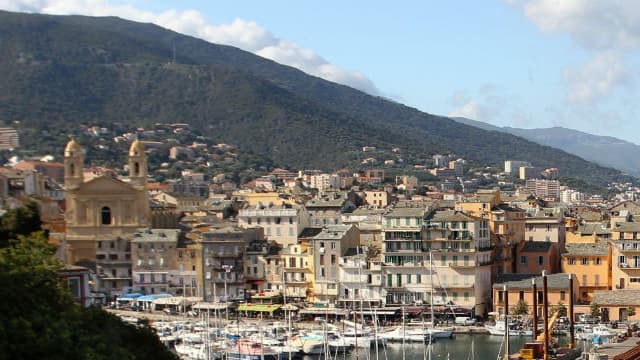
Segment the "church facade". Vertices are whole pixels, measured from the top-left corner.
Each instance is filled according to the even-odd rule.
[[[83,152],[79,144],[72,139],[66,146],[64,154],[64,174],[66,237],[65,262],[70,265],[83,265],[95,270],[97,277],[96,291],[101,292],[109,296],[115,296],[130,289],[132,285],[131,262],[131,236],[136,230],[150,226],[150,209],[146,186],[147,180],[147,161],[142,144],[136,140],[131,144],[128,154],[128,178],[122,179],[107,171],[85,171]]]

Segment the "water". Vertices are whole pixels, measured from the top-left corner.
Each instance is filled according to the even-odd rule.
[[[474,358],[478,360],[488,360],[497,359],[498,354],[504,354],[503,337],[479,334],[470,335],[456,334],[453,339],[438,339],[432,346],[432,360],[465,360]],[[380,345],[378,349],[378,360],[403,360],[402,343],[389,343],[385,346]],[[417,343],[405,343],[404,360],[422,360],[426,358],[424,345]],[[531,337],[510,337],[510,353],[517,353],[523,347],[524,343],[531,341]],[[355,352],[351,351],[350,353],[344,354],[331,354],[331,360],[355,360]],[[368,359],[375,360],[375,350],[372,348],[369,354],[360,349],[358,353],[358,360],[364,360]],[[323,356],[305,356],[303,360],[320,360]],[[475,356],[471,355],[472,343],[473,345]]]

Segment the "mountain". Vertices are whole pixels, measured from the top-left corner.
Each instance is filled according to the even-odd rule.
[[[640,176],[640,146],[614,137],[595,135],[562,127],[530,129],[507,127],[498,127],[479,121],[463,118],[451,118],[459,122],[486,130],[503,132],[512,134],[540,144],[557,148],[603,166],[614,168],[635,176]]]
[[[359,149],[363,146],[374,146],[380,149],[400,148],[402,157],[408,164],[425,163],[433,154],[452,153],[467,159],[472,166],[501,166],[504,159],[522,159],[540,167],[557,167],[570,183],[598,191],[612,181],[632,181],[618,171],[594,164],[562,151],[511,135],[461,124],[448,118],[433,115],[306,74],[292,67],[284,66],[233,47],[213,44],[150,24],[143,24],[112,17],[57,16],[0,12],[0,121],[19,120],[24,128],[34,127],[42,130],[25,137],[26,145],[39,146],[53,142],[58,146],[65,141],[63,133],[77,128],[79,124],[120,123],[142,126],[158,122],[185,122],[212,140],[236,144],[239,149],[262,157],[280,167],[333,169],[358,164],[364,155]]]

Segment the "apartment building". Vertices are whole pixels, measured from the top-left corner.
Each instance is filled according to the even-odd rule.
[[[184,282],[181,285],[179,281],[172,281],[174,276],[179,279],[177,262],[178,256],[178,244],[180,231],[175,229],[144,229],[131,234],[131,246],[133,291],[147,294],[168,293],[176,294],[177,287],[187,286]]]
[[[602,240],[590,243],[566,243],[566,250],[561,257],[561,272],[575,274],[577,282],[579,296],[576,300],[583,303],[590,303],[593,298],[594,291],[607,290],[611,290],[611,257],[609,245],[607,241]]]
[[[349,249],[340,259],[339,266],[339,281],[337,302],[339,307],[351,309],[370,309],[376,307],[383,307],[386,299],[386,291],[383,286],[382,266],[380,261],[371,261],[367,259],[367,247],[357,247]]]
[[[348,249],[357,247],[359,244],[359,230],[354,225],[330,225],[323,228],[321,232],[314,236],[312,240],[309,244],[309,252],[313,257],[314,297],[317,302],[328,304],[335,304],[338,296],[339,268],[340,257],[347,253]]]
[[[272,240],[283,246],[292,245],[297,244],[298,236],[305,227],[309,226],[309,214],[304,206],[292,206],[284,204],[282,205],[261,205],[251,208],[240,209],[238,216],[238,226],[243,228],[256,227],[260,227],[264,229],[265,236],[268,240]]]

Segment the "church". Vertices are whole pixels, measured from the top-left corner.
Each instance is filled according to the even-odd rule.
[[[111,172],[98,170],[88,171],[84,167],[83,150],[75,140],[70,140],[66,146],[64,153],[64,175],[66,236],[64,253],[65,263],[72,265],[82,265],[95,271],[96,279],[95,290],[112,297],[128,291],[132,287],[131,246],[130,237],[137,229],[150,227],[150,210],[147,189],[147,161],[142,144],[137,140],[132,142],[128,154],[128,178],[121,179]]]

